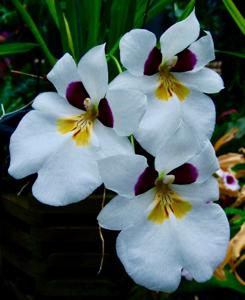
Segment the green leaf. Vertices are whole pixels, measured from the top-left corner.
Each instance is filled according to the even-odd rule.
[[[211,279],[206,282],[202,283],[200,283],[193,281],[183,281],[180,286],[178,290],[178,292],[196,292],[204,290],[206,291],[209,290],[216,288],[227,288],[235,290],[241,293],[245,294],[245,290],[244,286],[239,283],[233,274],[228,271],[225,272],[226,276],[226,280],[220,280],[213,276]]]
[[[189,15],[193,10],[195,6],[195,0],[190,0],[188,4],[186,6],[181,15],[179,16],[178,21],[181,21],[188,17]]]
[[[237,208],[228,207],[224,209],[226,214],[235,215],[240,215],[241,217],[245,217],[245,211]]]
[[[147,23],[154,17],[158,14],[162,12],[166,5],[170,4],[174,1],[172,0],[160,0],[155,3],[157,4],[155,4],[150,8],[146,19],[146,23]]]
[[[241,32],[245,35],[245,20],[244,18],[232,0],[223,0],[223,2],[226,8],[239,28],[240,28]]]
[[[243,118],[239,118],[237,121],[237,126],[239,129],[238,134],[237,132],[236,138],[240,139],[241,138],[245,135],[245,117],[241,117]]]
[[[11,55],[20,53],[24,53],[29,51],[33,49],[33,48],[38,46],[38,44],[32,43],[5,43],[0,45],[0,55]]]
[[[66,32],[67,37],[68,41],[68,44],[72,54],[73,58],[75,58],[75,55],[73,43],[73,39],[71,33],[69,25],[65,16],[65,14],[63,14],[64,21]]]
[[[243,163],[239,163],[233,167],[232,168],[233,171],[237,172],[243,170],[245,170],[245,164]]]
[[[55,6],[58,20],[59,26],[60,35],[63,51],[63,53],[68,52],[71,54],[72,53],[70,47],[69,48],[69,43],[67,33],[65,22],[64,15],[62,8],[62,4],[61,1],[55,1]]]
[[[86,12],[87,14],[87,19],[88,23],[87,24],[88,28],[88,32],[87,49],[89,49],[97,44],[99,35],[100,23],[101,11],[102,1],[100,0],[88,0],[90,1],[85,1],[87,10]],[[118,22],[120,21],[118,20],[117,20]]]
[[[71,0],[66,0],[65,20],[67,31],[68,40],[73,53],[74,59],[78,62],[81,56],[81,48],[80,44],[81,44],[85,41],[81,41],[81,18],[83,18],[82,10],[81,10],[79,2],[81,3],[83,1]]]
[[[116,44],[121,36],[126,32],[133,28],[134,24],[134,20],[136,5],[136,1],[126,0],[118,0],[112,2],[110,18],[110,29],[108,34],[109,46],[111,47]]]
[[[50,14],[52,17],[57,27],[59,28],[58,16],[57,15],[55,4],[55,0],[46,0],[46,3],[48,7]]]
[[[46,58],[51,65],[54,65],[56,61],[55,57],[52,55],[43,38],[37,27],[32,18],[25,8],[24,7],[20,2],[19,0],[11,0],[13,4],[20,14],[22,18],[27,25],[43,51],[43,52],[46,57]]]
[[[226,54],[229,55],[241,58],[245,58],[245,53],[233,52],[234,51],[219,50],[215,50],[216,53]]]
[[[134,20],[134,27],[139,28],[141,28],[146,20],[150,7],[150,0],[138,0],[136,6],[136,12]]]

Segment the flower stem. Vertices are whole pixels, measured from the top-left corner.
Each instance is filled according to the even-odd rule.
[[[105,251],[105,243],[103,235],[101,226],[99,224],[99,235],[101,240],[102,248],[101,259],[99,269],[97,273],[98,276],[101,272],[103,267]],[[102,200],[101,209],[103,209],[105,205],[106,195],[106,188],[104,188]]]
[[[111,57],[115,64],[117,68],[118,72],[118,73],[122,73],[123,71],[121,66],[119,62],[115,56],[111,54],[110,53],[108,57],[110,58]]]
[[[20,2],[19,0],[11,0],[13,4],[19,12],[23,19],[26,23],[37,41],[42,49],[46,58],[50,64],[51,65],[53,66],[55,64],[56,60],[54,56],[51,53],[45,42],[38,29],[32,18]]]
[[[32,104],[34,100],[31,101],[22,107],[16,110],[6,113],[4,109],[4,107],[1,103],[2,114],[0,118],[0,120],[7,116],[11,115],[20,111],[26,108]]]
[[[130,135],[130,141],[132,145],[134,151],[135,153],[135,149],[134,136],[132,135]]]
[[[0,119],[4,117],[6,113],[5,110],[4,106],[1,102],[1,106],[2,114],[0,118]]]
[[[47,79],[43,76],[40,76],[33,74],[28,73],[16,70],[11,70],[10,72],[14,74],[27,76],[29,77],[36,78],[44,80]]]

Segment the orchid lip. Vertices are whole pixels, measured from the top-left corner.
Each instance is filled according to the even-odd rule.
[[[84,147],[89,145],[92,137],[93,131],[94,122],[98,115],[98,110],[96,106],[97,105],[92,104],[90,99],[87,97],[84,101],[84,107],[87,110],[79,115],[74,115],[67,117],[58,119],[57,122],[57,127],[58,131],[62,134],[66,134],[70,132],[72,132],[72,138],[75,142],[77,146],[82,146]]]

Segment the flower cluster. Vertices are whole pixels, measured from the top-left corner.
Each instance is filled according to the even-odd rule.
[[[162,34],[158,43],[153,33],[143,29],[135,29],[125,34],[120,40],[120,53],[121,61],[126,70],[108,84],[108,70],[105,52],[105,44],[94,47],[85,54],[77,65],[69,54],[65,54],[55,65],[47,76],[58,92],[46,92],[39,95],[34,99],[33,110],[26,114],[11,137],[10,147],[11,161],[8,173],[18,179],[37,172],[38,176],[33,186],[33,194],[39,201],[51,205],[66,205],[84,199],[103,183],[109,189],[119,194],[103,208],[98,217],[99,226],[113,230],[120,230],[116,246],[118,255],[129,275],[139,284],[153,290],[170,292],[177,289],[182,276],[201,282],[209,279],[216,268],[224,259],[229,239],[229,225],[223,210],[212,202],[218,199],[218,185],[213,175],[219,168],[215,152],[209,140],[213,132],[215,120],[215,110],[213,102],[205,93],[215,93],[223,88],[223,82],[218,74],[205,67],[214,57],[214,50],[212,38],[209,32],[200,37],[200,27],[194,11],[185,20],[175,24]],[[148,164],[145,157],[136,153],[128,138],[132,134],[138,142],[154,159],[154,164]]]

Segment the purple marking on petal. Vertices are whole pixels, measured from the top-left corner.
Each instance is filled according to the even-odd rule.
[[[73,106],[83,110],[87,110],[86,109],[84,105],[84,100],[87,98],[89,98],[89,95],[86,90],[84,86],[81,81],[77,81],[75,82],[71,82],[68,86],[66,90],[66,97],[69,103]]]
[[[188,49],[186,49],[181,52],[177,54],[178,59],[176,64],[175,65],[171,70],[171,71],[178,72],[184,72],[192,70],[196,64],[197,60],[196,55]]]
[[[226,178],[227,183],[229,184],[233,184],[235,181],[234,177],[230,175],[227,175]]]
[[[100,100],[98,108],[98,118],[103,125],[107,127],[113,128],[114,122],[114,120],[112,112],[108,102],[106,98],[104,98]]]
[[[189,163],[186,163],[168,173],[175,176],[174,184],[189,184],[193,183],[197,180],[198,176],[198,172],[197,168],[193,165]]]
[[[158,72],[159,65],[161,64],[162,60],[162,55],[160,50],[156,47],[154,47],[150,53],[146,61],[145,60],[144,69],[144,75],[152,75]]]
[[[158,176],[158,172],[153,168],[149,167],[148,166],[138,178],[134,188],[135,194],[136,196],[141,194],[149,190],[155,186],[155,180],[156,180]]]

